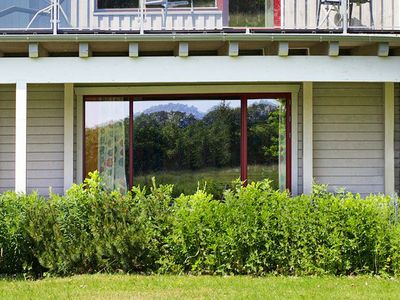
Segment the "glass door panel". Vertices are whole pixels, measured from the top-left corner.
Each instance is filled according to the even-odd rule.
[[[264,180],[268,178],[272,180],[272,185],[275,189],[279,188],[283,191],[286,187],[286,111],[285,100],[265,99],[249,99],[247,103],[248,109],[248,182]]]
[[[94,101],[85,101],[85,177],[90,172],[98,170],[106,188],[110,190],[118,190],[125,193],[128,189],[129,173],[129,102],[120,97],[112,98],[108,97],[103,102],[102,99]]]
[[[134,172],[134,185],[151,185],[152,176],[156,178],[157,183],[174,184],[174,195],[194,193],[197,189],[206,187],[207,191],[213,193],[216,198],[222,197],[223,190],[230,186],[232,182],[240,177],[240,100],[166,100],[160,101],[152,100],[134,101],[134,136],[133,140]]]

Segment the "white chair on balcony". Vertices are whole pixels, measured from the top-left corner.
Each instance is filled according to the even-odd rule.
[[[318,0],[317,7],[317,28],[318,28],[327,21],[329,17],[331,12],[336,12],[334,21],[336,26],[340,26],[343,18],[340,13],[340,8],[342,4],[342,0]],[[352,21],[354,5],[369,4],[370,15],[370,19],[371,27],[375,26],[374,25],[373,10],[373,0],[348,0],[349,6],[349,14],[350,26]],[[324,5],[327,11],[325,18],[320,22],[321,13],[321,9]]]
[[[353,14],[354,5],[356,5],[369,4],[370,18],[370,24],[371,28],[374,27],[373,7],[373,0],[349,0],[349,14],[350,22],[351,22]]]
[[[48,5],[45,7],[41,9],[28,8],[24,7],[16,6],[11,6],[7,8],[0,11],[0,17],[1,17],[15,13],[22,13],[30,15],[34,15],[33,16],[30,21],[26,28],[26,30],[30,29],[34,22],[38,19],[40,15],[51,15],[54,10],[54,8],[57,8],[61,13],[66,20],[68,20],[68,18],[64,10],[61,5],[66,0],[46,0],[46,1]]]

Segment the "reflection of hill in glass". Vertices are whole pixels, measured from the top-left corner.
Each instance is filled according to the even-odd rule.
[[[269,99],[265,99],[263,100],[255,101],[248,105],[248,106],[252,106],[256,105],[263,104],[266,106],[269,106],[273,108],[278,108],[280,106],[280,102],[277,100]]]
[[[204,116],[204,114],[198,110],[195,106],[190,106],[185,104],[177,103],[169,103],[167,104],[162,104],[150,107],[142,112],[144,114],[149,114],[157,112],[172,112],[172,111],[185,113],[188,115],[192,115],[197,119],[202,119]]]
[[[128,124],[129,120],[128,117],[125,118],[117,120],[112,120],[97,124],[91,127],[89,127],[85,130],[92,129],[96,129],[107,128],[109,126],[114,126],[121,122],[124,122]]]

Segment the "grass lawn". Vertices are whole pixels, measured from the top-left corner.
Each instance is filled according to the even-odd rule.
[[[386,279],[367,277],[345,277],[341,278],[329,277],[303,277],[299,278],[281,277],[254,278],[248,277],[219,277],[167,276],[91,275],[85,275],[66,278],[58,278],[35,281],[10,280],[4,279],[0,281],[0,299],[400,299],[400,279]]]

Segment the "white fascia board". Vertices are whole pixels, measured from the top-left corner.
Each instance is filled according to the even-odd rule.
[[[153,84],[160,83],[168,84],[177,83],[249,83],[272,82],[302,82],[306,81],[319,82],[341,82],[345,81],[358,82],[400,82],[400,57],[360,57],[294,56],[284,57],[270,56],[248,57],[232,57],[211,56],[209,57],[189,57],[183,60],[178,57],[140,57],[133,60],[128,57],[92,57],[84,60],[79,58],[41,58],[34,60],[27,58],[0,58],[0,83],[14,83],[21,80],[31,83],[107,83]]]
[[[336,33],[328,34],[324,33],[320,34],[314,33],[310,34],[300,33],[231,33],[221,32],[219,33],[186,33],[136,34],[97,34],[89,33],[85,34],[81,33],[75,33],[53,35],[45,34],[9,34],[0,36],[0,42],[85,42],[108,42],[113,41],[124,42],[145,42],[150,41],[154,42],[173,41],[177,42],[182,41],[200,41],[204,42],[209,41],[255,41],[268,42],[291,41],[312,41],[321,42],[338,41],[363,42],[367,43],[390,42],[398,42],[400,35],[396,34],[379,33],[367,34],[348,34]]]

